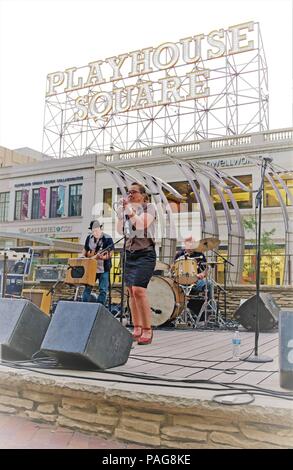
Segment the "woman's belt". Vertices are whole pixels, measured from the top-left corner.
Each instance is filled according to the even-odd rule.
[[[127,252],[132,254],[135,253],[141,253],[145,252],[152,251],[154,250],[154,246],[153,245],[149,245],[151,246],[142,249],[136,250],[128,250],[128,249],[126,250]]]

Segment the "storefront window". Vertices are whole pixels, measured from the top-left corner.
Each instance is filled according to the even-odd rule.
[[[81,216],[82,212],[82,184],[78,184],[74,185],[70,185],[69,188],[69,207],[68,216]]]
[[[285,258],[285,252],[283,247],[275,248],[273,253],[262,254],[261,258],[260,271],[260,283],[263,285],[273,285],[271,286],[280,285],[283,283],[283,277]],[[255,248],[245,248],[244,263],[242,279],[243,283],[255,284],[256,280],[256,252]]]
[[[239,187],[233,186],[227,180],[227,185],[231,186],[231,191],[240,209],[252,208],[252,192],[245,191]],[[218,210],[223,210],[223,205],[222,205],[220,197],[217,192],[214,186],[210,183],[210,194],[212,197],[215,209]],[[246,175],[242,176],[236,176],[237,179],[251,189],[252,187],[252,175]],[[227,202],[230,209],[234,209],[229,196],[228,197],[226,191],[219,190],[223,192],[224,197]]]
[[[3,222],[8,221],[8,213],[9,209],[10,193],[8,192],[2,192],[4,193],[0,193],[0,222]]]
[[[112,188],[105,188],[107,189],[103,189],[103,216],[106,217],[110,217],[112,214]]]
[[[15,203],[14,216],[14,220],[21,220],[23,219],[22,214],[22,195],[23,191],[21,190],[15,192]]]
[[[32,194],[32,201],[31,218],[34,219],[39,219],[40,217],[40,189],[33,189]]]
[[[197,207],[197,201],[195,196],[190,185],[188,181],[181,181],[177,182],[172,182],[168,183],[184,198],[181,201],[176,198],[173,194],[165,189],[163,189],[164,192],[170,205],[171,209],[173,213],[186,212],[193,212]]]
[[[262,254],[261,258],[260,273],[260,281],[261,285],[272,285],[270,286],[282,285],[285,259],[285,252],[284,247],[280,246],[275,248],[273,252]],[[242,284],[256,284],[256,252],[255,247],[247,247],[245,248],[242,278]],[[219,264],[216,265],[216,281],[221,284],[224,284],[224,264],[222,258],[220,256],[217,260]],[[217,250],[222,256],[227,257],[227,250],[221,250]],[[227,276],[227,282],[229,285],[229,276]],[[229,259],[233,264],[233,258]]]
[[[280,205],[275,191],[269,181],[266,178],[264,186],[264,207],[279,207]],[[280,183],[273,175],[271,175],[274,180],[276,185],[280,192],[283,200],[287,207],[292,205],[290,199]],[[289,177],[284,174],[279,174],[285,184],[288,188],[290,193],[293,195],[293,178]]]
[[[50,190],[50,209],[49,213],[50,218],[54,218],[59,217],[62,215],[60,214],[62,213],[58,212],[59,204],[59,196],[58,191],[59,187],[58,186],[56,187],[51,187]]]

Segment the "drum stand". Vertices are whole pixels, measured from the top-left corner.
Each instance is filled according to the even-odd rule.
[[[208,301],[206,310],[209,311],[209,317],[208,315],[207,323],[218,328],[224,328],[225,326],[225,322],[220,313],[216,302],[214,296],[214,288],[217,283],[213,280],[211,278],[211,299]],[[207,291],[207,286],[206,289]],[[206,315],[207,317],[207,312]]]
[[[184,308],[180,315],[179,315],[175,321],[175,327],[179,324],[190,326],[193,328],[197,327],[196,326],[196,321],[195,321],[191,312],[187,305],[190,298],[189,296],[190,292],[194,286],[193,284],[191,285],[185,285],[179,284],[179,285],[182,290],[184,294]]]
[[[203,325],[204,327],[211,326],[218,327],[216,328],[221,328],[225,327],[225,322],[221,316],[219,312],[217,304],[215,300],[214,289],[217,284],[211,277],[209,274],[206,279],[206,283],[204,293],[205,293],[204,298],[205,299],[200,311],[196,318],[195,327],[198,327],[201,322],[201,318],[204,312],[204,316]],[[208,299],[208,281],[210,284],[210,299]]]

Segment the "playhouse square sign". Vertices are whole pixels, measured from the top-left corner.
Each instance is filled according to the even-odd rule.
[[[71,93],[75,103],[75,110],[73,119],[76,121],[88,119],[107,119],[107,115],[116,114],[151,107],[159,106],[208,97],[210,93],[211,71],[206,65],[208,61],[225,56],[254,50],[257,31],[256,23],[250,22],[230,26],[226,30],[220,29],[212,31],[208,34],[200,34],[180,39],[177,43],[167,42],[155,47],[150,47],[91,62],[80,68],[74,67],[48,74],[47,79],[47,97],[65,93]]]

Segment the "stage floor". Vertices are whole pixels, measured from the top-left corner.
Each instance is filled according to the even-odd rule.
[[[155,447],[190,448],[293,448],[293,392],[280,388],[279,381],[278,344],[279,340],[278,331],[259,334],[259,355],[271,357],[273,362],[255,363],[232,359],[232,330],[168,329],[156,329],[152,344],[145,346],[134,344],[126,364],[105,371],[67,370],[59,368],[49,369],[36,369],[26,364],[26,368],[17,369],[11,365],[0,365],[0,411],[28,417],[33,420],[43,421],[108,437]],[[255,334],[241,330],[241,358],[254,353]],[[280,397],[279,392],[287,395],[287,400]]]
[[[107,375],[113,373],[136,374],[136,381],[140,378],[152,376],[150,390],[176,394],[174,395],[191,396],[201,399],[210,400],[215,394],[214,390],[189,389],[184,386],[204,387],[209,380],[212,388],[218,388],[215,384],[225,384],[240,388],[255,386],[274,391],[286,391],[279,386],[279,340],[277,331],[260,333],[258,344],[258,356],[269,356],[274,361],[265,363],[256,363],[238,360],[232,357],[232,340],[234,332],[225,330],[173,329],[156,329],[154,333],[154,338],[151,345],[143,346],[135,343],[126,364],[107,371]],[[240,358],[254,355],[255,337],[254,332],[240,331],[241,341]],[[292,408],[292,402],[269,397],[255,396],[255,403],[260,404],[269,403],[272,407],[275,402],[279,406]],[[133,377],[122,377],[130,383]],[[157,388],[153,382],[161,384]],[[176,389],[172,386],[176,380]],[[164,382],[167,387],[161,387]],[[138,384],[134,387],[143,387]],[[146,384],[146,378],[142,381]]]
[[[259,387],[267,391],[271,390],[281,392],[287,391],[279,386],[279,364],[278,360],[279,346],[278,331],[259,333],[258,352],[259,356],[269,356],[274,361],[263,363],[257,363],[238,360],[232,357],[232,345],[233,331],[228,330],[172,329],[154,329],[154,336],[152,344],[144,346],[134,343],[127,361],[125,365],[102,371],[68,370],[60,369],[44,370],[44,374],[63,377],[66,381],[76,379],[89,383],[123,390],[147,392],[209,400],[212,400],[216,389],[222,388],[222,393],[228,393],[230,387],[242,389],[247,388],[252,392],[254,387]],[[240,331],[241,341],[240,358],[254,354],[255,334],[244,330]],[[254,395],[255,404],[286,407],[292,409],[292,402],[269,396]],[[35,374],[42,374],[42,370],[38,369]],[[7,368],[0,366],[3,371]],[[212,388],[209,391],[203,388]]]

